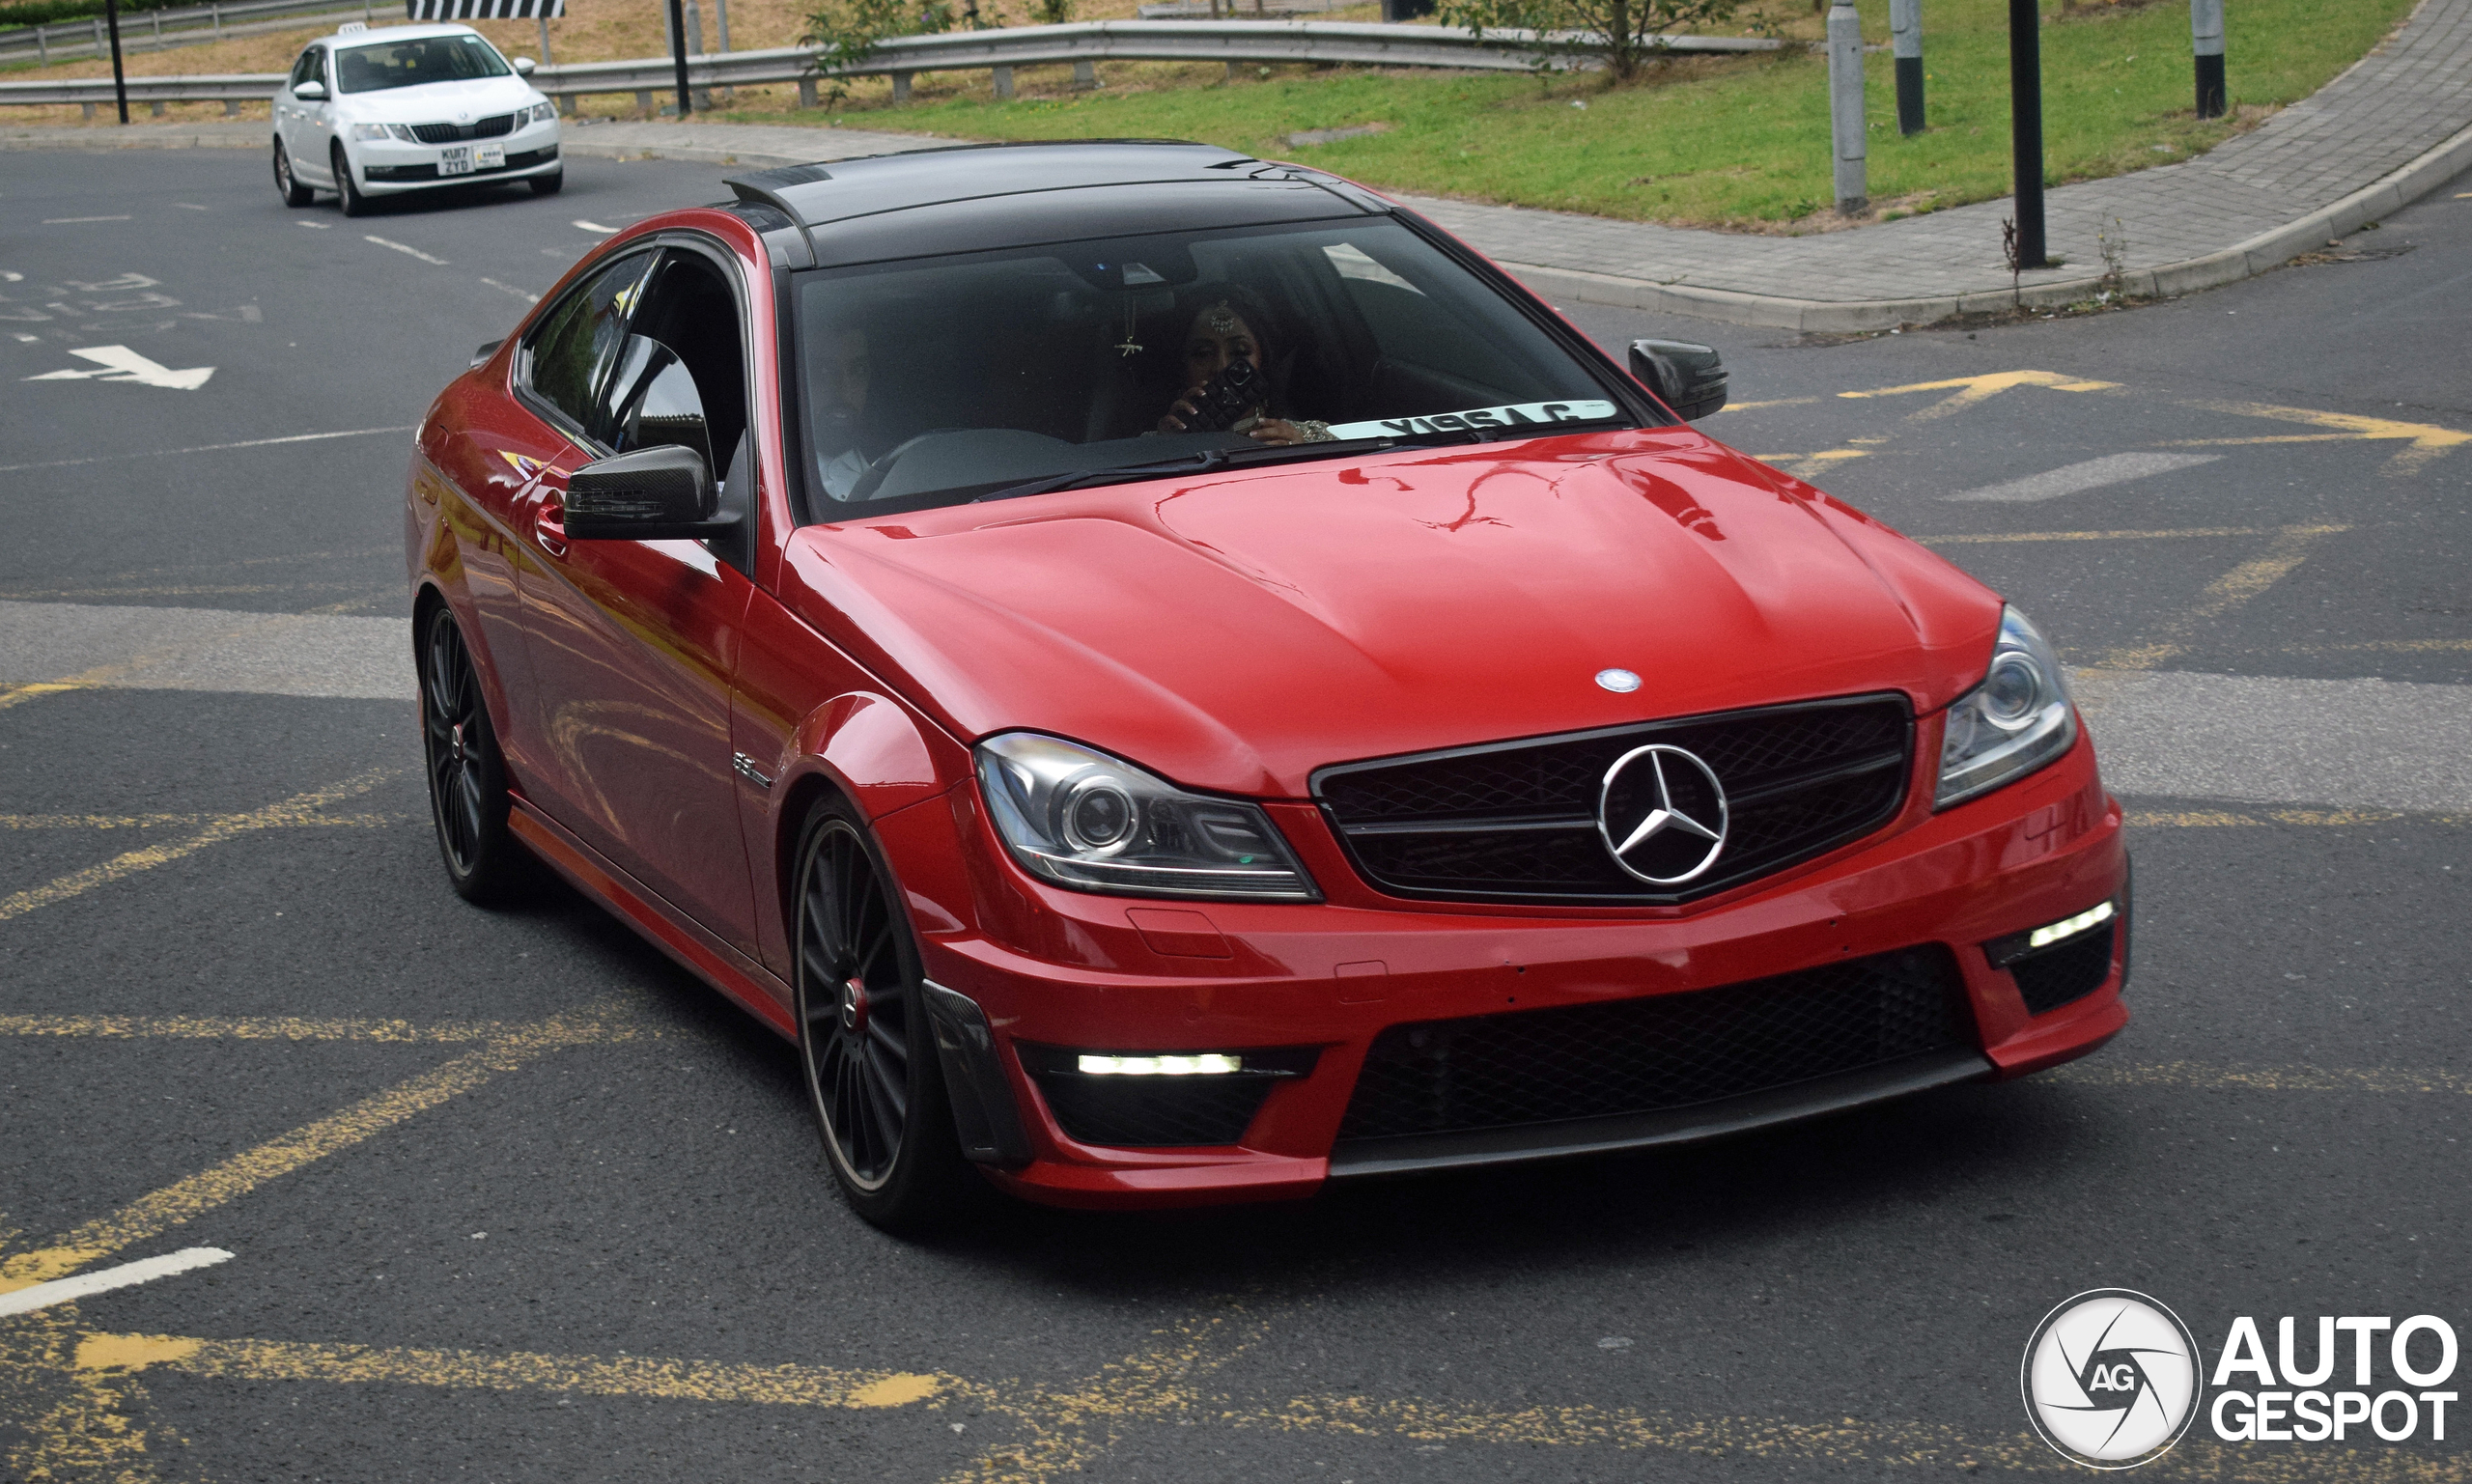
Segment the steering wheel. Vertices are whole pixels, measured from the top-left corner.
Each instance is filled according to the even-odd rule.
[[[922,443],[936,437],[968,430],[941,428],[927,431],[908,438],[869,464],[845,498],[846,503],[860,503],[873,498],[899,461]]]

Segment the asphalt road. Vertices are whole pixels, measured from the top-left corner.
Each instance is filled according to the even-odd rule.
[[[1134,1218],[1017,1210],[963,1241],[906,1246],[852,1218],[824,1176],[786,1049],[593,909],[563,893],[497,914],[465,908],[444,886],[420,793],[408,678],[382,657],[407,611],[398,539],[407,431],[478,343],[499,337],[605,227],[721,192],[714,166],[573,159],[566,194],[418,205],[361,220],[281,207],[254,154],[0,154],[0,1286],[207,1246],[230,1260],[0,1321],[0,1479],[1844,1479],[2064,1469],[2025,1432],[2016,1361],[2043,1312],[2081,1289],[2124,1285],[2172,1303],[2212,1355],[2234,1317],[2421,1314],[2472,1323],[2466,1173],[2472,794],[2472,177],[2314,265],[2129,313],[1836,343],[1572,306],[1591,334],[1712,340],[1728,354],[1737,405],[1708,428],[1925,541],[2008,594],[2065,648],[2135,832],[2138,966],[2128,1032],[2074,1069],[1682,1153],[1352,1190],[1300,1206]],[[2459,1442],[2217,1444],[2204,1425],[2149,1476],[2454,1480],[2467,1470]],[[204,384],[50,378],[112,345]]]

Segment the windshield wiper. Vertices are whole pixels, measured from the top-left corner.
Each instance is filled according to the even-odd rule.
[[[1073,471],[1010,486],[974,497],[976,503],[1181,473],[1200,472],[1222,467],[1246,467],[1440,443],[1478,441],[1487,430],[1446,430],[1404,435],[1386,435],[1228,450],[1210,450],[1179,460]]]

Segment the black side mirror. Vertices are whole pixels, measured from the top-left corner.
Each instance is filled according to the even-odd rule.
[[[563,503],[565,534],[572,540],[625,540],[713,539],[731,535],[742,521],[718,516],[718,492],[709,464],[699,451],[680,445],[665,445],[614,456],[578,468],[570,478]]]
[[[1728,378],[1717,350],[1707,346],[1644,338],[1631,343],[1629,358],[1631,373],[1686,421],[1696,421],[1721,410],[1727,404]]]
[[[482,344],[473,353],[469,362],[469,369],[477,369],[486,363],[505,342],[503,338]]]

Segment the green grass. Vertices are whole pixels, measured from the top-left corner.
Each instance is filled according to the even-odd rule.
[[[1601,79],[1291,70],[1267,80],[1218,81],[1187,68],[1191,85],[997,102],[985,94],[840,113],[851,126],[918,130],[968,138],[1183,137],[1315,164],[1378,186],[1636,219],[1743,227],[1792,222],[1831,204],[1825,60],[1797,46],[1786,54],[1742,61],[1683,63],[1643,85],[1610,91]],[[2187,6],[2167,0],[2062,14],[2058,0],[2044,0],[2043,57],[2047,183],[2102,177],[2184,157],[2228,138],[2232,126],[2194,120]],[[1892,60],[1884,51],[1868,59],[1871,199],[1884,210],[1929,210],[2008,194],[2009,171],[2006,0],[1935,0],[1925,9],[1928,130],[1909,139],[1896,132]],[[2242,0],[2227,8],[2231,100],[2250,112],[2305,98],[2375,44],[2410,10],[2413,0]],[[1288,133],[1377,122],[1389,131],[1301,150],[1283,143]],[[1887,40],[1887,0],[1859,0],[1867,40]]]

